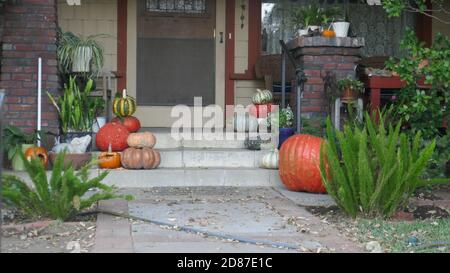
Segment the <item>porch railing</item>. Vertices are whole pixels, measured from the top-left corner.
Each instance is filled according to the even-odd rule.
[[[300,134],[302,126],[301,117],[301,101],[303,96],[304,88],[304,84],[306,83],[307,79],[302,66],[298,64],[291,52],[287,47],[285,42],[283,40],[279,40],[282,49],[281,58],[281,66],[282,86],[282,90],[281,107],[284,108],[286,107],[286,72],[287,58],[295,69],[295,74],[296,74],[295,78],[296,98],[296,132]]]

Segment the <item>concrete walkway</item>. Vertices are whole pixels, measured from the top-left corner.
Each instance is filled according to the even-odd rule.
[[[106,215],[98,215],[94,252],[129,252],[142,253],[161,252],[165,253],[178,252],[223,252],[227,253],[242,252],[361,252],[361,247],[343,237],[336,229],[309,213],[301,205],[302,201],[309,205],[333,204],[329,197],[324,195],[292,194],[280,189],[266,188],[247,188],[204,187],[200,188],[172,188],[128,189],[124,192],[135,195],[135,200],[130,202],[113,200],[100,203],[101,209],[105,210],[128,213],[136,217],[154,220],[172,225],[171,227]],[[275,242],[277,246],[259,245],[237,242],[230,238],[221,238],[206,236],[207,232],[260,242]],[[199,232],[195,233],[182,231],[179,227],[185,227]],[[288,248],[282,246],[296,247],[296,249]]]

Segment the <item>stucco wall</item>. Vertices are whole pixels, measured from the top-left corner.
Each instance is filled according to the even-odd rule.
[[[435,37],[436,34],[440,32],[441,33],[446,35],[450,37],[450,26],[449,24],[445,24],[437,20],[433,19],[432,30],[433,28],[433,36]],[[435,15],[442,19],[443,19],[450,22],[450,14],[439,13],[435,12],[437,13]],[[448,11],[450,11],[450,1],[444,1],[444,5],[443,3],[444,8]]]
[[[117,0],[108,0],[82,1],[82,6],[69,6],[65,0],[58,0],[58,21],[60,28],[64,31],[70,31],[78,35],[87,36],[101,34],[107,34],[111,37],[100,38],[96,38],[101,42],[104,47],[105,62],[104,71],[117,71]]]

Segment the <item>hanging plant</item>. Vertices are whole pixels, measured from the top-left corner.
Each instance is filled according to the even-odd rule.
[[[79,73],[83,73],[88,78],[96,78],[102,69],[104,64],[104,51],[102,45],[96,40],[99,38],[109,37],[109,35],[103,34],[89,36],[84,38],[77,36],[71,32],[64,32],[58,31],[58,47],[57,52],[59,69],[62,74]]]

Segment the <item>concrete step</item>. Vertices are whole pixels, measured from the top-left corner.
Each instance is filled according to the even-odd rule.
[[[209,149],[187,148],[178,148],[174,149],[158,149],[161,155],[161,162],[160,167],[163,168],[237,168],[259,168],[262,159],[265,154],[268,153],[268,150],[252,151],[245,149]],[[93,152],[93,158],[97,158],[100,152]]]
[[[137,188],[160,187],[180,187],[211,186],[250,187],[277,186],[281,185],[279,178],[278,171],[274,170],[268,170],[256,168],[160,168],[153,170],[115,170],[111,171],[104,181],[107,185],[113,185],[120,188]]]
[[[127,170],[123,169],[111,170],[103,182],[109,185],[121,188],[140,188],[163,187],[198,187],[215,186],[238,187],[279,187],[283,184],[281,184],[277,170],[270,170],[255,168],[161,168],[153,170]],[[28,175],[24,172],[8,172],[8,174],[13,174],[30,183]],[[104,170],[92,169],[90,174],[92,177],[97,175]],[[47,175],[51,174],[50,170]]]

